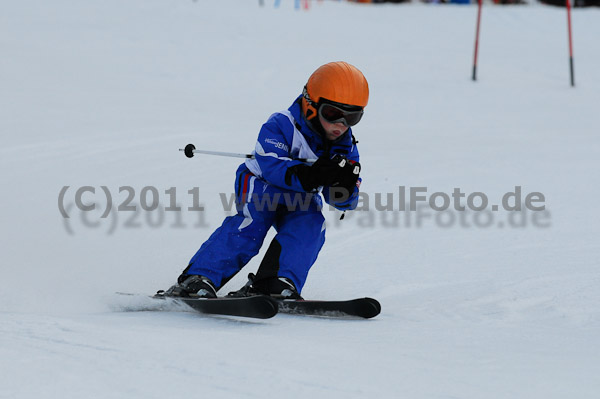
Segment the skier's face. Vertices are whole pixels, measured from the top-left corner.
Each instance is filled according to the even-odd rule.
[[[325,120],[323,117],[319,116],[320,122],[324,129],[326,138],[331,141],[333,141],[337,139],[347,131],[348,127],[343,124],[345,123],[339,122],[335,123],[331,123]]]

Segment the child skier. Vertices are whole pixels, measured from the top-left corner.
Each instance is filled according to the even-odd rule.
[[[269,229],[273,226],[277,233],[270,245],[254,279],[236,295],[264,294],[287,299],[301,299],[300,293],[305,283],[309,270],[316,260],[325,240],[325,221],[322,211],[321,191],[326,202],[340,210],[352,210],[357,206],[360,181],[359,153],[350,127],[360,122],[369,95],[368,84],[362,73],[355,67],[345,62],[332,62],[319,67],[310,77],[301,94],[287,110],[273,114],[261,128],[254,152],[255,158],[247,160],[237,168],[235,186],[237,214],[226,218],[223,223],[199,249],[178,279],[178,283],[164,293],[168,296],[188,296],[192,294],[210,298],[259,252]],[[307,164],[307,159],[318,159],[311,165]]]

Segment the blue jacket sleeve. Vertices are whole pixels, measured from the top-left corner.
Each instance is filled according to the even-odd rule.
[[[256,160],[262,172],[262,176],[266,181],[275,186],[286,189],[299,192],[305,192],[301,184],[296,175],[288,173],[289,168],[302,163],[291,158],[290,151],[293,133],[286,135],[281,126],[273,117],[261,127],[255,149],[255,154]]]

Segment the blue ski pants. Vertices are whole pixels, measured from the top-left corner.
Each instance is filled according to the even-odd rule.
[[[217,287],[221,286],[244,267],[259,251],[270,228],[274,227],[277,233],[275,237],[280,246],[280,252],[276,252],[277,276],[290,278],[300,293],[305,283],[309,270],[316,260],[325,240],[325,220],[321,211],[322,203],[319,194],[301,193],[290,191],[273,186],[255,176],[242,164],[237,170],[235,187],[237,210],[237,214],[226,218],[221,225],[203,244],[190,261],[186,274],[191,275],[202,275],[211,279]]]

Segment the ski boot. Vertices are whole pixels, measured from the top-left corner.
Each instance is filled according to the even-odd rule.
[[[206,277],[197,275],[188,275],[182,274],[178,279],[178,283],[174,285],[164,292],[162,295],[169,297],[191,297],[212,298],[216,298],[217,296],[215,287],[211,280]]]
[[[269,277],[261,279],[256,279],[256,276],[252,272],[248,276],[248,281],[244,287],[237,291],[230,292],[227,296],[230,297],[240,297],[258,295],[267,295],[277,299],[290,299],[299,300],[303,299],[297,291],[292,281],[285,277]]]

